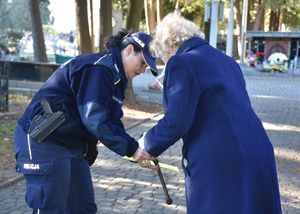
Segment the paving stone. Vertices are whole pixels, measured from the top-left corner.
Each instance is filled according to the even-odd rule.
[[[179,167],[179,172],[174,172],[163,169],[163,174],[170,194],[173,200],[173,205],[170,206],[165,203],[165,197],[157,174],[149,170],[140,168],[138,164],[132,163],[121,158],[103,146],[99,146],[99,156],[94,166],[91,168],[95,190],[95,196],[98,209],[98,213],[104,214],[119,213],[142,214],[157,213],[161,214],[166,213],[186,213],[184,181],[184,175],[181,166],[181,153],[182,141],[175,144],[171,147],[159,157],[160,162],[171,164]],[[293,214],[300,213],[300,126],[300,77],[261,75],[263,76],[247,75],[245,78],[252,105],[255,111],[263,123],[275,150],[277,169],[281,196],[283,213]],[[0,213],[6,213],[27,214],[31,213],[24,200],[24,180],[23,180],[10,187],[0,190]],[[158,117],[152,121],[148,121],[129,131],[131,135],[138,138],[140,134],[146,131],[157,122]],[[154,95],[146,91],[142,92],[137,93],[147,93],[148,99],[159,100],[161,96],[158,92]]]

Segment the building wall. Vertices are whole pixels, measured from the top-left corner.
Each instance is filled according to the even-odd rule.
[[[266,39],[265,46],[265,57],[268,58],[271,54],[275,52],[279,52],[284,54],[289,58],[290,53],[289,48],[290,50],[290,40],[288,39],[281,39],[275,38],[273,39],[269,38],[271,39]]]

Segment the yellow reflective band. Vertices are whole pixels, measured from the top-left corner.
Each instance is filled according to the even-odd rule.
[[[159,161],[159,167],[162,168],[167,169],[173,171],[179,172],[179,171],[178,167],[171,165],[163,163],[160,163]],[[137,163],[137,161],[136,161],[131,157],[125,156],[121,157],[126,160],[128,160],[132,162]],[[154,167],[155,163],[154,165],[153,161],[151,161],[151,165],[153,165]]]

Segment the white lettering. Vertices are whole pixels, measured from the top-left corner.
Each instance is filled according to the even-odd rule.
[[[133,36],[133,40],[139,44],[143,49],[145,45],[145,43],[138,38]]]
[[[24,169],[37,170],[39,170],[40,169],[40,165],[38,164],[36,164],[24,163],[23,166]]]

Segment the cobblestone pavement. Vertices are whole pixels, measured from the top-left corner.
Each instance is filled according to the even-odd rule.
[[[96,200],[98,207],[99,213],[186,213],[185,206],[185,197],[183,173],[180,164],[180,160],[181,142],[178,142],[167,151],[161,155],[160,161],[177,166],[181,169],[179,173],[166,170],[162,170],[171,196],[173,200],[173,205],[166,205],[164,196],[159,179],[156,173],[149,170],[140,168],[137,164],[132,163],[122,159],[118,156],[111,152],[103,146],[99,147],[100,152],[97,160],[92,169]],[[269,136],[274,146],[276,158],[282,203],[283,213],[288,214],[293,214],[300,213],[300,119],[300,77],[282,76],[252,76],[246,76],[248,91],[254,108],[258,115],[262,120]],[[0,192],[0,213],[18,214],[31,213],[24,203],[24,181],[21,181],[16,184],[1,191]],[[146,122],[130,130],[129,133],[136,137],[155,124],[159,116],[151,120]],[[157,93],[150,93],[143,89],[138,94],[149,100],[152,96],[157,101],[160,95]]]
[[[246,78],[248,84],[247,88],[251,98],[253,106],[258,115],[261,119],[274,147],[275,152],[280,189],[283,213],[292,214],[300,213],[300,77],[295,78],[287,77],[282,78],[269,76],[270,77],[250,77]]]

